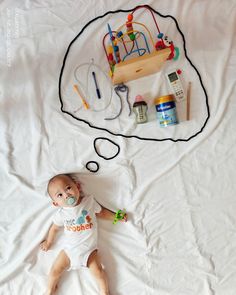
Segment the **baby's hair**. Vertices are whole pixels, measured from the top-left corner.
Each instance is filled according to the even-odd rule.
[[[81,192],[83,197],[83,193],[81,189],[81,185],[80,181],[79,181],[77,176],[74,174],[67,173],[63,174],[58,174],[54,176],[48,181],[47,188],[47,193],[50,198],[49,189],[49,187],[53,181],[59,177],[67,177],[77,184],[80,184],[80,194]]]

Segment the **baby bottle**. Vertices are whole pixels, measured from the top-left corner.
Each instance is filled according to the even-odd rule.
[[[135,101],[133,105],[133,110],[136,116],[136,122],[137,124],[144,123],[148,121],[147,114],[147,103],[146,103],[141,95],[137,95],[135,98]]]

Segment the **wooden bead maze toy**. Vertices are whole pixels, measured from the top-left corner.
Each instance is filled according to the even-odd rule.
[[[146,5],[137,7],[129,16],[128,14],[126,23],[121,25],[117,30],[113,31],[108,23],[108,33],[103,38],[103,46],[109,66],[111,79],[113,84],[118,84],[133,80],[158,72],[168,59],[178,59],[178,48],[174,46],[173,42],[167,40],[167,36],[161,33],[158,26],[153,13]],[[133,21],[133,15],[136,10],[142,8],[148,9],[151,14],[158,31],[156,44],[148,28],[142,23]],[[151,47],[148,43],[148,39],[151,43]]]

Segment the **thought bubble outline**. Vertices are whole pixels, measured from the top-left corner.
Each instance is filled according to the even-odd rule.
[[[121,9],[113,11],[109,11],[100,16],[97,17],[89,21],[75,37],[70,43],[66,51],[63,61],[62,67],[60,72],[58,89],[59,91],[59,98],[61,106],[61,111],[66,114],[77,120],[86,124],[91,128],[107,132],[114,136],[120,136],[126,138],[135,138],[140,140],[151,141],[159,141],[157,142],[165,141],[180,142],[185,142],[189,141],[201,133],[204,129],[210,117],[210,111],[207,92],[203,84],[201,76],[198,70],[193,64],[187,55],[187,53],[184,35],[180,29],[177,20],[173,16],[169,15],[164,15],[154,9],[148,5],[139,5],[132,9],[125,10]],[[61,85],[64,68],[65,68],[66,60],[72,45],[79,37],[89,25],[97,20],[102,18],[110,14],[114,14],[120,12],[125,13],[133,11],[140,7],[144,8],[148,8],[161,17],[166,18],[171,18],[175,23],[177,29],[181,36],[183,40],[183,45],[185,57],[196,72],[200,82],[202,88],[205,95],[205,100],[207,111],[207,117],[200,130],[191,136],[187,138],[180,138],[176,139],[168,137],[169,138],[160,138],[162,139],[154,138],[146,138],[140,137],[136,135],[127,135],[119,133],[115,133],[108,129],[101,127],[96,126],[91,124],[90,122],[80,118],[76,117],[71,113],[63,109],[63,103],[61,91]]]

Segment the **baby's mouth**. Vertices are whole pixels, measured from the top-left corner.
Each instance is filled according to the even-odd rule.
[[[70,206],[75,204],[77,200],[78,199],[74,196],[70,196],[70,197],[66,199],[66,200],[67,205],[71,205]]]

